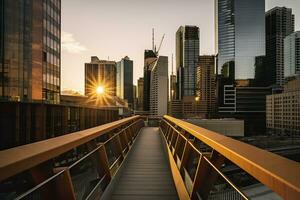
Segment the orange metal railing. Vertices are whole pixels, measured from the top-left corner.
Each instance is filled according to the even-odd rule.
[[[248,199],[248,197],[221,172],[221,168],[227,160],[233,163],[249,174],[263,184],[285,199],[300,199],[300,164],[291,160],[225,136],[178,119],[169,116],[165,116],[161,122],[160,127],[165,139],[168,148],[172,172],[175,183],[179,192],[180,199],[222,199],[227,195],[227,199]],[[182,187],[186,188],[183,191]]]
[[[140,116],[134,116],[82,131],[26,145],[2,151],[0,151],[0,178],[1,186],[0,197],[3,196],[7,199],[99,199],[105,189],[120,166],[134,142],[136,137],[140,130],[144,126],[144,122]]]

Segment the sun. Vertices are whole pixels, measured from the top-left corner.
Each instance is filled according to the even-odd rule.
[[[98,86],[96,89],[96,93],[99,95],[103,94],[105,90],[103,86]]]

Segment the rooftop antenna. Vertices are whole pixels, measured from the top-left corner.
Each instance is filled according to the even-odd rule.
[[[155,51],[155,50],[154,47],[155,49],[154,42],[154,28],[152,28],[152,50]]]

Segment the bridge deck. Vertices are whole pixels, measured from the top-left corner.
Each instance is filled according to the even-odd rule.
[[[139,199],[139,200],[146,199],[178,199],[169,164],[167,153],[164,148],[164,144],[158,128],[150,127],[144,127],[141,131],[134,144],[128,157],[124,168],[121,172],[119,179],[115,184],[109,199],[119,199],[130,200]]]

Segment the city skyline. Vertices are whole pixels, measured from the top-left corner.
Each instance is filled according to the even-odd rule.
[[[171,54],[175,52],[175,33],[179,26],[184,25],[195,25],[200,27],[200,55],[207,55],[214,54],[215,50],[214,45],[214,10],[213,1],[203,0],[196,1],[192,0],[187,4],[183,2],[178,2],[172,4],[168,1],[160,2],[152,2],[152,4],[145,2],[138,3],[133,0],[126,2],[111,1],[107,2],[96,1],[90,0],[91,3],[83,8],[78,0],[74,1],[66,0],[62,2],[62,87],[62,91],[66,89],[72,89],[83,93],[84,89],[84,63],[89,61],[90,56],[97,56],[101,59],[108,59],[117,61],[127,55],[133,60],[134,64],[133,84],[137,85],[137,79],[143,76],[143,54],[145,49],[151,49],[152,37],[151,29],[155,27],[155,43],[158,44],[163,34],[166,34],[161,50],[161,54],[171,58]],[[282,6],[291,7],[295,16],[295,30],[300,30],[300,2],[289,0],[284,2],[277,0],[266,0],[266,11],[276,6]],[[169,73],[171,73],[171,59],[169,59]],[[134,32],[132,31],[134,27],[139,27],[138,31]],[[139,19],[138,15],[142,15],[143,21]],[[124,18],[121,14],[125,7]],[[186,13],[190,8],[194,11]],[[73,17],[78,15],[80,10],[80,17]],[[146,6],[148,10],[141,9]],[[113,12],[114,17],[110,17]],[[78,29],[79,24],[82,28]],[[73,23],[75,19],[77,23]],[[116,10],[112,11],[113,7]],[[99,8],[99,11],[95,11]],[[165,12],[167,8],[168,12]]]

